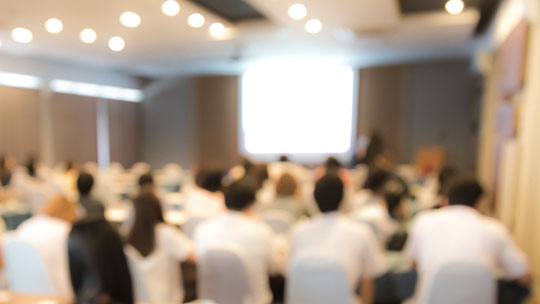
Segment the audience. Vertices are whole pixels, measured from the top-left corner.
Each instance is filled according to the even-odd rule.
[[[279,210],[287,213],[297,220],[303,217],[310,216],[306,204],[298,197],[301,197],[299,192],[297,183],[292,174],[284,173],[278,181],[276,187],[275,186],[276,197],[274,201],[267,205],[263,206],[261,212],[272,210]]]
[[[104,219],[95,219],[89,218],[75,223],[69,235],[68,244],[69,266],[73,291],[75,295],[75,304],[134,304],[134,297],[131,276],[121,240],[115,229]]]
[[[79,201],[80,205],[84,208],[84,217],[91,218],[104,218],[104,207],[102,203],[98,200],[92,197],[91,193],[94,185],[94,179],[92,175],[85,172],[81,172],[77,180],[77,186],[79,193]]]
[[[66,250],[68,235],[71,228],[71,223],[76,220],[76,204],[61,196],[57,196],[46,203],[43,209],[40,213],[25,221],[19,226],[15,232],[17,238],[30,244],[37,250],[50,276],[55,293],[62,296],[67,296],[71,295],[71,290],[69,284],[67,256],[67,250]]]
[[[0,159],[0,184],[3,188],[9,185],[13,176],[15,168],[16,168],[16,162],[15,158],[9,155],[5,155],[7,156],[2,156]]]
[[[406,251],[408,256],[418,267],[419,279],[415,296],[417,303],[426,303],[430,287],[439,269],[454,262],[465,261],[477,263],[490,267],[495,275],[496,270],[502,270],[504,278],[519,280],[524,283],[528,283],[530,279],[530,270],[524,253],[516,246],[507,228],[497,221],[482,215],[479,211],[480,204],[484,191],[480,184],[472,178],[460,178],[450,185],[448,193],[449,206],[433,211],[426,211],[418,215],[411,229]]]
[[[196,187],[191,187],[186,194],[186,204],[185,209],[187,217],[196,218],[213,218],[222,214],[225,210],[224,197],[222,191],[222,180],[224,176],[224,172],[216,169],[204,169],[199,171],[196,177]]]
[[[347,274],[352,292],[361,286],[361,296],[364,304],[374,303],[374,279],[384,272],[383,258],[373,233],[366,227],[353,222],[337,213],[344,196],[344,184],[336,174],[327,174],[316,183],[314,195],[320,210],[323,214],[309,222],[299,224],[292,232],[290,243],[290,264],[296,257],[306,253],[314,253],[319,252],[328,254],[337,259],[342,265]]]
[[[133,226],[127,240],[126,253],[130,261],[131,270],[133,274],[138,273],[141,277],[133,279],[140,279],[148,294],[148,298],[138,298],[139,301],[148,301],[154,303],[182,303],[184,299],[184,294],[182,278],[180,271],[180,263],[189,259],[194,260],[194,254],[191,242],[185,235],[176,228],[165,224],[160,203],[157,197],[151,192],[142,192],[133,202],[135,209],[135,216]]]
[[[245,179],[232,183],[225,191],[225,201],[228,211],[219,217],[203,224],[196,230],[194,239],[197,255],[200,256],[212,248],[233,248],[243,253],[248,271],[248,276],[252,283],[253,293],[254,298],[248,299],[244,303],[261,304],[269,304],[272,298],[268,280],[271,269],[276,268],[278,262],[273,245],[273,234],[269,227],[254,218],[255,187]]]

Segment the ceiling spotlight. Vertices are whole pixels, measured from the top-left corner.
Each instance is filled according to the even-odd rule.
[[[90,44],[96,41],[97,37],[97,35],[95,31],[89,28],[82,30],[80,34],[80,39],[85,43]]]
[[[141,19],[139,15],[135,13],[130,11],[126,11],[120,16],[120,20],[121,24],[127,27],[134,28],[139,26],[141,22]]]
[[[224,25],[221,23],[214,23],[210,25],[209,29],[209,33],[215,38],[223,38],[226,33],[226,29]]]
[[[177,15],[180,11],[180,6],[177,1],[172,0],[168,0],[164,2],[162,6],[162,11],[165,15],[169,16],[173,16]]]
[[[205,22],[205,20],[204,16],[198,13],[194,13],[188,17],[188,23],[191,27],[195,28],[199,28],[203,26]]]
[[[31,31],[25,28],[19,27],[15,28],[12,32],[12,37],[14,41],[21,43],[28,43],[32,41],[33,37],[33,35]]]
[[[464,9],[465,5],[463,1],[461,0],[450,0],[446,3],[445,7],[448,13],[455,15],[460,14]]]
[[[300,20],[304,18],[307,14],[307,10],[305,6],[302,4],[299,3],[291,5],[288,11],[289,16],[294,20]]]
[[[308,21],[307,21],[305,25],[305,28],[308,33],[314,34],[319,33],[322,29],[322,24],[320,20],[316,19],[312,19]]]
[[[63,25],[62,21],[56,18],[52,18],[48,20],[47,20],[45,24],[45,27],[48,32],[54,34],[60,33],[63,29]]]
[[[125,42],[121,37],[115,36],[110,39],[108,44],[110,49],[113,51],[118,52],[122,51],[123,50],[125,46]]]

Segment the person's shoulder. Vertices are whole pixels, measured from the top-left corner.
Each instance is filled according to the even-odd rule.
[[[509,230],[508,229],[503,223],[496,219],[485,215],[480,215],[481,219],[482,222],[486,230],[495,237],[505,237],[509,234]]]
[[[369,226],[356,222],[353,220],[347,217],[343,217],[339,219],[339,221],[340,227],[346,232],[350,234],[354,234],[358,236],[364,237],[372,233],[372,231]]]

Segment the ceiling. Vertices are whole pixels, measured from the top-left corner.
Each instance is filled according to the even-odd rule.
[[[227,72],[260,60],[290,58],[318,58],[355,64],[369,61],[392,60],[406,56],[412,57],[461,56],[470,51],[473,31],[479,19],[479,13],[471,8],[458,16],[451,16],[435,4],[440,0],[302,0],[309,13],[304,21],[294,21],[287,16],[288,7],[297,1],[289,0],[178,0],[181,10],[179,16],[169,17],[162,14],[160,8],[163,0],[47,0],[18,0],[14,1],[0,1],[0,56],[48,60],[66,64],[84,65],[137,76],[152,77],[168,77],[185,73]],[[28,28],[35,34],[31,44],[18,44],[10,38],[11,29],[20,26]],[[127,9],[141,14],[142,22],[138,28],[126,28],[119,23],[119,15]],[[47,33],[43,27],[44,22],[53,16],[64,21],[64,31],[55,35]],[[208,33],[208,25],[214,22],[221,22],[229,29],[225,39],[213,39]],[[88,27],[95,29],[98,35],[96,43],[87,46],[78,39],[79,31]],[[203,14],[207,19],[204,28],[196,29],[187,26],[186,17],[195,12]],[[317,17],[324,25],[321,33],[314,35],[306,33],[304,29],[305,20]],[[116,53],[109,50],[106,44],[109,38],[118,35],[126,40],[126,47],[122,52]],[[468,3],[477,3],[481,0],[464,0]]]
[[[402,13],[406,14],[440,10],[443,10],[447,1],[448,0],[399,0],[399,2]],[[478,8],[482,4],[488,2],[493,2],[493,0],[464,0],[466,6],[469,7]]]

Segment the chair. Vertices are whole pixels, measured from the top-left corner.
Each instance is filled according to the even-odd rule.
[[[455,262],[447,265],[440,269],[435,276],[433,283],[428,293],[428,303],[433,304],[453,304],[464,303],[487,304],[492,304],[496,303],[497,288],[493,273],[486,267],[478,263],[466,262]]]
[[[290,214],[284,211],[280,210],[270,210],[264,211],[261,215],[261,219],[272,228],[273,231],[277,234],[287,234],[292,226],[293,226],[295,222],[295,218]]]
[[[248,304],[251,296],[253,292],[244,258],[240,252],[231,248],[213,248],[203,253],[200,257],[198,271],[199,282],[198,285],[198,294],[200,299],[209,300],[222,304]]]
[[[198,226],[209,219],[201,217],[191,217],[186,220],[186,221],[182,227],[183,232],[191,239],[193,239],[195,231]]]
[[[312,253],[301,255],[293,259],[289,267],[289,275],[286,288],[286,303],[291,304],[327,304],[331,303],[350,304],[355,303],[355,298],[351,289],[343,266],[336,260],[324,254]]]
[[[46,270],[45,266],[36,249],[31,245],[17,239],[14,235],[9,234],[4,237],[3,249],[5,264],[5,274],[10,291],[14,293],[41,295],[55,295],[53,285]]]

